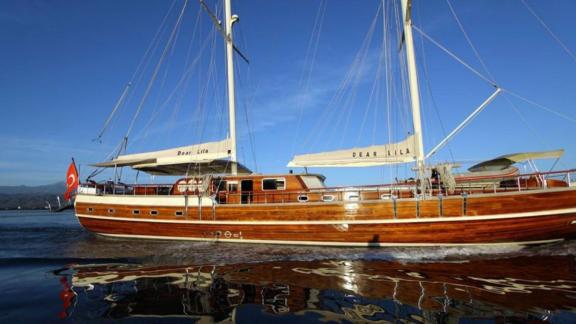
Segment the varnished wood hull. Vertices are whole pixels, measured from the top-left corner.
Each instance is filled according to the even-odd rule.
[[[78,201],[76,208],[80,223],[90,231],[105,235],[122,237],[263,243],[348,246],[395,246],[460,245],[516,244],[541,243],[576,238],[576,190],[562,190],[554,192],[525,193],[494,197],[489,195],[466,200],[466,214],[457,212],[462,210],[462,201],[456,199],[393,202],[385,201],[324,204],[283,204],[261,205],[208,206],[189,208],[184,218],[174,216],[173,211],[181,207],[100,205]],[[113,206],[115,215],[107,215],[102,211],[109,206]],[[157,209],[157,214],[151,217],[148,211],[151,207]],[[139,209],[139,215],[131,215],[128,210]],[[414,210],[416,204],[419,214],[417,218]],[[82,213],[89,208],[92,214]]]
[[[539,243],[572,238],[576,235],[572,221],[576,220],[576,213],[571,214],[507,219],[447,221],[432,221],[408,223],[327,224],[261,225],[224,224],[212,223],[176,223],[99,219],[80,217],[81,223],[85,228],[97,233],[113,236],[164,239],[178,239],[256,243],[300,244],[313,245],[338,245],[381,246],[404,245],[408,246],[429,245],[461,245],[474,244]]]

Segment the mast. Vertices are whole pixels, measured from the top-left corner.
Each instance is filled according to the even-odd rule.
[[[225,0],[225,26],[226,38],[225,36],[226,48],[227,74],[227,80],[229,115],[229,124],[231,144],[230,154],[232,165],[232,173],[237,174],[237,168],[236,164],[237,160],[236,129],[235,98],[235,87],[234,72],[233,53],[234,51],[232,27],[234,23],[238,19],[237,16],[232,16],[231,11],[231,0]]]
[[[415,151],[416,155],[418,175],[419,179],[423,180],[425,160],[423,144],[421,121],[420,104],[418,81],[416,63],[414,49],[411,12],[412,0],[401,0],[404,26],[404,40],[406,52],[409,81],[410,94],[411,98],[412,117],[416,143],[416,147]]]

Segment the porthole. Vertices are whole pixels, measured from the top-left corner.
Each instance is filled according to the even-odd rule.
[[[158,211],[156,210],[152,210],[148,213],[152,216],[156,216],[158,215]]]
[[[380,197],[381,200],[390,200],[392,198],[391,195],[392,194],[381,194]]]
[[[110,208],[107,210],[109,214],[114,214],[115,212],[116,211],[112,208]]]
[[[87,211],[88,213],[92,213],[93,212],[93,208],[89,207],[88,206]]]
[[[183,216],[183,211],[175,211],[175,216]]]
[[[350,191],[348,192],[344,192],[344,200],[347,201],[359,201],[360,199],[360,193],[357,191]]]
[[[136,209],[134,209],[133,211],[132,209],[132,214],[135,215],[139,215],[140,214],[140,210]]]
[[[298,197],[298,201],[301,202],[307,202],[309,198],[308,197],[307,195],[299,195]]]
[[[335,196],[333,195],[323,195],[322,198],[323,201],[326,202],[331,202],[335,200]]]

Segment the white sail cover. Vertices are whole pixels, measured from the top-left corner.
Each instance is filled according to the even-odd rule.
[[[232,162],[223,160],[230,157],[231,139],[226,139],[221,141],[198,144],[157,151],[141,153],[122,155],[113,160],[94,164],[93,166],[100,167],[120,167],[129,166],[137,170],[141,170],[153,174],[164,174],[168,175],[187,174],[199,168],[190,168],[191,165],[202,165],[202,172],[221,173],[225,173],[229,171]],[[245,167],[238,164],[240,173],[251,173]]]
[[[288,167],[363,167],[412,162],[416,160],[415,153],[415,136],[411,135],[403,141],[395,143],[383,145],[376,145],[365,147],[302,155],[297,155],[289,162]]]

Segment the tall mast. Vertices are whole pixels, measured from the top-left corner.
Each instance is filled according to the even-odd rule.
[[[420,104],[419,90],[417,72],[413,41],[411,12],[412,0],[401,0],[404,26],[404,42],[406,51],[409,82],[411,101],[413,126],[416,140],[416,155],[419,178],[422,178],[424,170],[425,158],[423,144],[421,121]]]
[[[233,45],[233,38],[232,27],[237,18],[236,16],[233,17],[231,13],[231,0],[225,0],[225,29],[226,35],[225,39],[226,45],[227,74],[229,117],[229,124],[231,144],[230,154],[232,165],[232,173],[237,174],[237,169],[236,165],[237,159],[236,130],[235,98],[235,88],[234,71],[233,54],[234,50]]]

